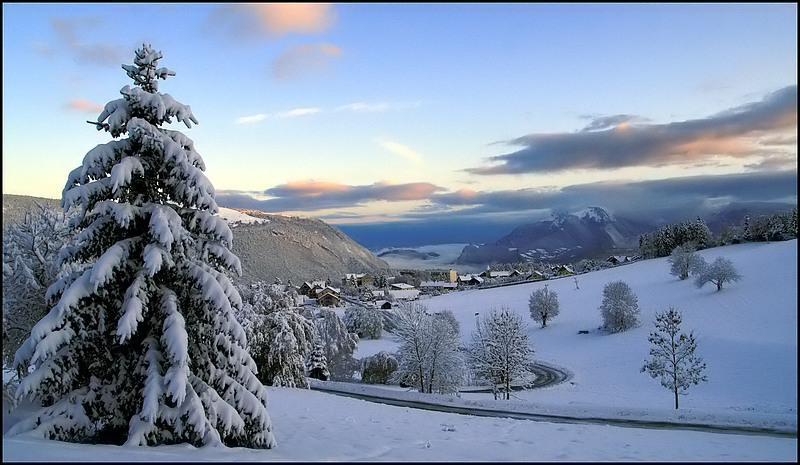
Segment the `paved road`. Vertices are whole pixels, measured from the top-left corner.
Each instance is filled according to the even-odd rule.
[[[452,413],[480,416],[497,417],[564,423],[597,424],[626,427],[687,430],[734,434],[755,434],[793,438],[797,438],[797,431],[766,428],[717,425],[631,419],[602,418],[530,413],[489,409],[472,406],[459,406],[399,398],[388,391],[384,394],[379,391],[361,392],[351,392],[338,386],[345,383],[329,383],[310,380],[312,389],[384,404]],[[512,390],[533,389],[557,384],[569,380],[569,374],[554,367],[542,364],[534,364],[533,369],[537,376],[531,386],[514,386]],[[491,392],[490,388],[465,388],[460,392]]]

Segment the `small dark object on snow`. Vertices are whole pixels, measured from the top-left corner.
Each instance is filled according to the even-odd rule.
[[[579,329],[578,334],[588,334],[589,332],[589,330],[580,330]]]

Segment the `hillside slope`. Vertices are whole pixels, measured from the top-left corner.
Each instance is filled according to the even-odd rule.
[[[291,280],[296,286],[304,281],[330,279],[336,286],[343,274],[363,272],[390,274],[390,266],[336,228],[317,219],[272,215],[249,211],[249,215],[269,220],[261,223],[247,223],[230,221],[233,234],[233,251],[241,260],[243,272],[242,280],[248,282],[261,280],[272,283],[277,277],[284,282]],[[25,211],[37,202],[60,208],[58,200],[16,195],[3,194],[3,223],[23,220]]]

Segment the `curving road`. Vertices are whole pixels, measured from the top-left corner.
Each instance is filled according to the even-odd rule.
[[[530,367],[530,371],[535,375],[533,382],[525,385],[515,385],[511,387],[512,392],[526,389],[534,389],[546,387],[558,384],[568,380],[572,375],[558,368],[538,362],[534,362]],[[464,387],[458,392],[469,393],[488,393],[493,391],[488,387]]]
[[[583,417],[490,409],[469,405],[456,405],[401,398],[404,391],[374,390],[367,392],[356,392],[343,386],[354,383],[344,383],[326,382],[309,379],[311,389],[383,404],[451,413],[479,416],[498,417],[564,423],[598,424],[625,427],[687,430],[734,434],[754,434],[793,438],[797,438],[797,430],[792,430],[739,426],[714,425],[634,419]],[[533,363],[532,369],[536,375],[534,382],[526,386],[514,386],[511,390],[533,389],[551,386],[571,379],[571,374],[555,367],[539,363]],[[477,387],[473,388],[465,388],[460,391],[465,393],[484,392],[491,392],[491,388]]]

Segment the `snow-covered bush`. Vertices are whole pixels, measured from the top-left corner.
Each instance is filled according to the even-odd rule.
[[[50,310],[33,328],[29,337],[15,355],[15,369],[27,374],[17,389],[17,398],[29,396],[43,405],[41,411],[14,426],[9,435],[31,430],[44,437],[70,441],[102,441],[140,445],[187,443],[197,446],[218,445],[270,448],[276,445],[267,408],[267,390],[256,377],[257,367],[247,349],[246,336],[234,313],[243,303],[228,274],[241,274],[240,260],[231,251],[233,235],[226,221],[219,217],[213,186],[203,173],[205,165],[189,137],[161,126],[174,120],[190,127],[197,122],[189,107],[158,91],[158,81],[176,73],[156,66],[162,54],[145,45],[136,51],[134,65],[122,65],[136,87],[123,86],[122,98],[108,102],[94,124],[98,130],[108,131],[116,140],[96,146],[86,154],[81,165],[70,173],[60,201],[63,208],[77,210],[75,243],[62,250],[61,262],[88,264],[51,285],[46,296]]]
[[[361,364],[361,379],[362,383],[375,384],[387,384],[390,380],[397,369],[399,365],[397,359],[391,354],[385,351],[381,351],[374,355],[362,359]]]
[[[606,284],[603,291],[603,300],[599,309],[603,320],[603,328],[612,333],[616,333],[630,329],[638,325],[640,312],[638,304],[638,299],[628,284],[623,281],[614,281]]]

